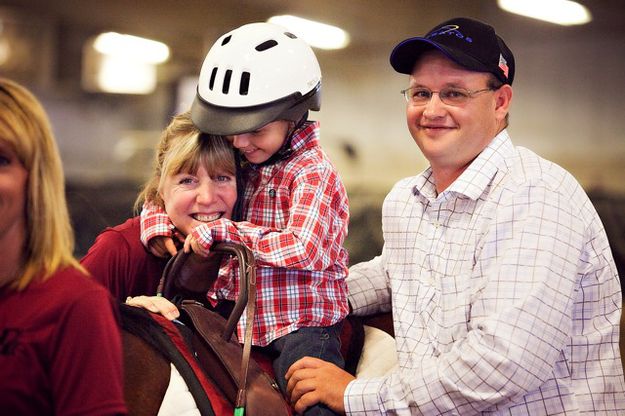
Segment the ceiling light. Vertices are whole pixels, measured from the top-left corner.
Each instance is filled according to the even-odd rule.
[[[562,25],[576,25],[588,23],[592,20],[589,10],[584,6],[574,1],[564,0],[498,0],[499,7],[509,12],[540,20]]]
[[[165,62],[169,57],[169,50],[168,46],[160,42],[131,35],[115,33],[116,32],[108,32],[98,35],[94,42],[94,48],[101,54],[145,62],[146,63],[157,64]]]
[[[97,83],[100,90],[104,92],[126,94],[147,94],[153,92],[156,86],[156,68],[153,64],[139,62],[129,63],[127,60],[116,57],[105,56],[100,63],[100,67],[97,76]]]
[[[347,32],[337,27],[330,25],[289,15],[273,16],[267,22],[281,25],[307,42],[310,46],[322,49],[340,49],[346,47],[349,42],[349,36]]]
[[[101,92],[121,94],[149,94],[155,90],[157,83],[157,64],[163,62],[169,57],[169,48],[162,43],[129,35],[123,35],[111,32],[101,34],[96,37],[88,39],[83,46],[83,55],[81,83],[84,89],[91,92]]]

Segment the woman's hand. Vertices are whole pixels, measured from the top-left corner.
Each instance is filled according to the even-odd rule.
[[[177,252],[176,246],[172,238],[163,236],[158,236],[153,238],[148,241],[148,245],[150,252],[154,255],[158,257],[164,258],[168,256],[168,255],[175,256]]]
[[[176,306],[166,298],[159,296],[139,296],[135,297],[128,297],[125,303],[132,306],[144,308],[151,312],[160,314],[169,320],[173,320],[179,317],[180,313]]]

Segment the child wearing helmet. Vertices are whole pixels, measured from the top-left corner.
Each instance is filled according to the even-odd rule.
[[[339,339],[342,322],[348,313],[346,276],[348,256],[343,244],[347,231],[349,213],[347,194],[337,172],[319,144],[319,123],[307,120],[308,111],[320,109],[321,72],[313,51],[306,43],[281,27],[266,23],[251,23],[220,36],[208,53],[202,66],[196,98],[191,109],[191,117],[199,129],[207,133],[225,136],[239,152],[242,159],[240,174],[244,185],[239,188],[240,221],[204,218],[199,211],[196,218],[207,221],[194,229],[185,242],[185,247],[205,256],[214,242],[225,241],[244,244],[254,252],[257,263],[257,314],[253,332],[253,344],[262,347],[272,356],[277,380],[282,391],[286,392],[285,374],[291,364],[307,354],[343,366]],[[163,213],[149,206],[142,214],[142,241],[155,252],[167,243],[173,246],[171,227]],[[237,269],[232,269],[234,277],[220,278],[208,296],[213,305],[222,300],[234,300],[238,289]],[[334,414],[321,404],[307,410],[307,414]],[[246,323],[243,318],[237,329],[241,340]]]

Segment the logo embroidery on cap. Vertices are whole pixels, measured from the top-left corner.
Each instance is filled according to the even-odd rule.
[[[507,64],[507,62],[501,53],[499,59],[499,65],[498,63],[499,68],[503,71],[505,77],[508,78],[509,68]]]
[[[436,36],[445,35],[449,36],[454,35],[459,38],[465,40],[466,42],[473,43],[473,38],[463,35],[458,29],[460,28],[459,25],[446,25],[426,36],[427,39],[432,38]]]

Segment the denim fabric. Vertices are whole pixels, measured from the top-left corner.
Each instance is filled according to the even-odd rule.
[[[273,367],[278,384],[284,395],[286,391],[286,384],[285,375],[290,366],[296,361],[306,356],[318,358],[332,363],[344,369],[344,360],[341,354],[341,346],[340,337],[343,321],[329,327],[304,327],[274,341],[266,348],[267,352],[275,357],[273,361]],[[336,415],[322,403],[308,408],[304,413],[305,416],[330,415]]]

